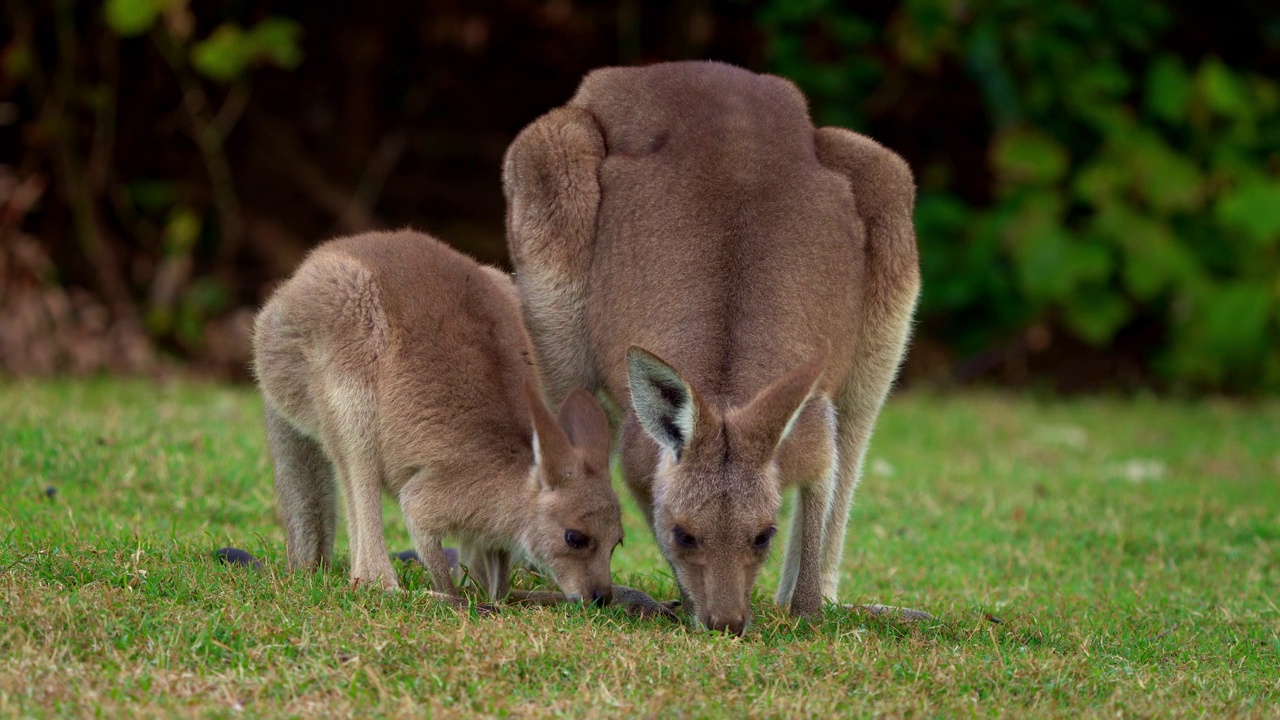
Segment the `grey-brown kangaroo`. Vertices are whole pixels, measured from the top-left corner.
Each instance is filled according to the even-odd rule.
[[[425,234],[405,231],[368,234],[331,241],[314,250],[291,278],[274,293],[257,318],[254,337],[255,371],[265,400],[267,429],[290,569],[330,564],[336,520],[335,485],[342,487],[349,522],[352,581],[398,587],[384,542],[381,495],[384,490],[398,499],[417,553],[430,573],[436,591],[455,604],[464,603],[453,583],[440,541],[446,535],[458,538],[464,554],[494,600],[507,596],[511,553],[521,551],[549,570],[567,597],[606,603],[611,597],[610,556],[622,537],[619,502],[609,480],[609,422],[596,400],[584,390],[563,394],[558,422],[540,398],[515,290],[508,276],[478,264]]]
[[[904,352],[920,285],[912,217],[915,184],[904,160],[865,136],[838,128],[813,128],[802,94],[788,81],[715,62],[685,62],[592,71],[567,105],[549,112],[523,130],[507,151],[504,168],[508,240],[526,317],[549,400],[564,398],[575,385],[604,391],[622,411],[619,452],[625,476],[679,582],[685,606],[707,627],[742,633],[750,619],[750,592],[771,543],[784,489],[799,488],[776,602],[809,617],[837,595],[846,520],[872,430]]]

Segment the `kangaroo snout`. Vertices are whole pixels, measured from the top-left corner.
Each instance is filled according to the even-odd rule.
[[[747,612],[713,612],[705,614],[700,614],[699,619],[702,624],[710,630],[726,632],[738,636],[743,636],[751,615]]]
[[[706,587],[706,592],[697,607],[696,615],[700,623],[709,630],[725,632],[738,636],[743,636],[751,618],[750,591],[750,579],[744,576],[728,576],[711,577]]]
[[[612,585],[605,585],[607,586],[584,587],[579,591],[566,591],[565,598],[570,602],[590,603],[598,607],[606,606],[612,602]]]

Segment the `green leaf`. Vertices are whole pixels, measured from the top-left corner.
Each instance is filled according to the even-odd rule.
[[[1062,270],[1070,252],[1069,236],[1061,229],[1047,229],[1039,234],[1024,236],[1023,243],[1016,254],[1019,285],[1030,300],[1042,305],[1048,304],[1065,299],[1074,290],[1075,278]]]
[[[213,80],[225,82],[240,76],[248,65],[251,49],[242,30],[237,26],[223,23],[208,38],[195,44],[192,49],[191,60],[197,71]]]
[[[282,68],[291,69],[297,66],[302,61],[302,53],[299,43],[301,28],[296,22],[281,18],[269,18],[256,25],[247,35],[247,40],[251,48],[254,59],[267,60]]]
[[[165,227],[164,236],[165,252],[169,255],[182,255],[188,253],[195,244],[199,236],[201,228],[201,219],[190,207],[180,206],[173,211]]]
[[[1067,326],[1086,342],[1095,346],[1103,345],[1111,341],[1115,334],[1132,316],[1132,309],[1126,299],[1106,286],[1092,285],[1079,290],[1064,308],[1063,316]]]
[[[1072,73],[1068,83],[1064,90],[1070,106],[1078,108],[1086,105],[1110,104],[1123,99],[1130,91],[1132,83],[1130,73],[1114,62],[1105,62],[1098,64],[1094,64]]]
[[[1116,141],[1132,132],[1136,124],[1133,109],[1127,104],[1117,102],[1092,104],[1087,108],[1077,109],[1076,113],[1096,132],[1112,141]]]
[[[992,145],[991,162],[1003,182],[1014,184],[1027,184],[1042,185],[1051,184],[1061,179],[1067,170],[1069,158],[1066,148],[1052,138],[1037,129],[1024,127],[1000,134]]]
[[[1066,302],[1081,284],[1104,279],[1111,273],[1112,261],[1108,248],[1086,238],[1074,236],[1062,227],[1061,201],[1050,193],[1029,198],[1006,224],[1002,231],[1007,245],[1011,248],[1020,285],[1028,298],[1041,303]]]
[[[1218,58],[1210,58],[1201,65],[1196,78],[1199,91],[1209,107],[1220,115],[1234,119],[1248,118],[1252,116],[1249,98],[1244,85],[1234,73]]]
[[[1246,233],[1251,241],[1260,248],[1270,247],[1280,242],[1280,180],[1268,178],[1255,177],[1228,192],[1220,198],[1215,208],[1217,218],[1225,224],[1237,227]]]
[[[1188,339],[1198,345],[1202,352],[1229,367],[1244,368],[1266,355],[1271,338],[1268,333],[1271,318],[1276,309],[1276,302],[1271,290],[1264,281],[1235,280],[1227,282],[1210,290],[1198,293],[1193,305],[1193,313],[1188,326],[1190,333]]]
[[[1182,287],[1200,282],[1201,273],[1195,259],[1173,232],[1169,224],[1134,211],[1124,206],[1116,205],[1107,207],[1094,218],[1091,227],[1107,244],[1124,248],[1121,272],[1125,288],[1137,299],[1144,302],[1152,300],[1170,288]]]
[[[259,23],[247,32],[238,26],[230,24],[222,24],[205,40],[195,44],[192,49],[192,62],[198,71],[213,80],[226,82],[241,76],[252,64],[271,63],[286,69],[294,68],[302,61],[302,53],[298,42],[301,34],[301,28],[297,23],[283,18],[270,18]]]
[[[108,24],[115,32],[122,36],[127,37],[140,35],[148,31],[158,18],[164,4],[157,0],[106,0],[105,7],[105,17]]]
[[[1146,106],[1153,115],[1172,124],[1180,125],[1184,123],[1191,91],[1191,81],[1188,73],[1180,58],[1174,55],[1166,54],[1157,59],[1150,67],[1146,81]]]
[[[1135,176],[1137,189],[1155,210],[1163,212],[1189,211],[1198,209],[1203,201],[1202,185],[1203,180],[1201,171],[1194,163],[1169,148],[1159,136],[1152,132],[1140,132],[1127,145],[1127,159]]]
[[[954,46],[954,33],[956,26],[948,2],[935,0],[907,0],[902,8],[896,30],[889,35],[894,52],[894,59],[897,64],[915,67],[929,67],[936,64],[945,46]]]
[[[1097,208],[1122,200],[1124,194],[1133,182],[1129,165],[1110,154],[1104,154],[1092,161],[1075,175],[1072,186],[1076,195]]]

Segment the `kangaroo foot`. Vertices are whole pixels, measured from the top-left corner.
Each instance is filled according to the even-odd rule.
[[[220,561],[226,564],[233,565],[251,567],[256,570],[263,570],[263,563],[246,551],[232,547],[225,547],[214,551],[214,556]]]
[[[401,590],[396,579],[382,574],[381,576],[370,578],[355,576],[351,578],[350,585],[352,589],[366,588],[371,587],[379,588],[387,592],[398,592]]]
[[[390,556],[396,560],[407,563],[414,562],[421,564],[420,559],[415,550],[409,549],[398,553],[394,553]],[[459,556],[457,548],[445,547],[443,550],[451,571],[456,571],[459,567]]]

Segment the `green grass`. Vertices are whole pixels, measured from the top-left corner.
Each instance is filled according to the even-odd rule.
[[[103,382],[0,385],[0,716],[90,715],[276,715],[785,717],[847,715],[938,716],[1275,716],[1280,694],[1280,403],[1085,400],[1048,403],[994,395],[897,397],[883,414],[850,523],[842,589],[846,602],[881,602],[929,610],[937,620],[915,624],[831,609],[815,624],[791,619],[771,605],[780,557],[772,558],[758,587],[755,624],[741,640],[628,617],[618,609],[508,608],[493,618],[453,612],[427,599],[420,570],[404,571],[404,594],[350,589],[341,574],[286,575],[257,398],[248,388]],[[615,556],[616,578],[667,598],[675,588],[635,510],[628,510],[626,544]],[[209,551],[224,544],[245,548],[268,562],[263,574],[218,565]],[[410,547],[402,523],[388,505],[389,546]]]

